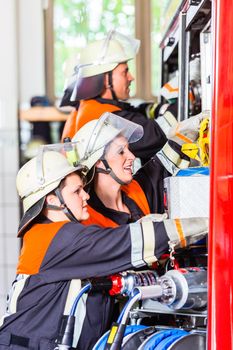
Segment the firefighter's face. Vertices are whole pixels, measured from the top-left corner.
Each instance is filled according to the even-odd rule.
[[[64,200],[67,206],[72,212],[76,219],[80,221],[85,220],[89,218],[89,214],[87,208],[87,200],[90,198],[88,193],[84,190],[83,186],[83,182],[79,175],[76,173],[72,173],[66,177],[64,184],[64,186],[61,191]]]
[[[123,182],[129,182],[132,180],[133,170],[133,165],[135,158],[133,154],[129,149],[128,143],[127,139],[123,136],[117,136],[111,143],[108,147],[106,151],[105,157],[113,171]]]
[[[123,100],[127,100],[130,96],[130,85],[134,78],[130,72],[129,71],[128,64],[126,63],[120,63],[112,72],[112,79],[113,89],[118,99]]]

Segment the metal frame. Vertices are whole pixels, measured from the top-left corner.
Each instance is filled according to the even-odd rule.
[[[212,111],[211,136],[210,207],[210,224],[208,248],[209,259],[208,266],[208,350],[214,350],[233,349],[233,266],[232,262],[233,248],[233,230],[232,219],[233,197],[233,110],[232,106],[233,96],[233,91],[232,87],[233,81],[233,41],[231,35],[233,31],[233,25],[232,16],[233,4],[231,0],[214,0],[212,3],[211,33],[212,43],[211,42],[212,50],[208,65],[212,66],[211,72],[212,76],[211,107]],[[195,7],[193,13],[198,14],[196,10],[203,9],[202,4],[210,5],[204,0]],[[191,26],[193,22],[193,18],[190,11],[187,25]],[[185,52],[184,47],[181,51]]]
[[[211,58],[212,42],[211,44],[212,39],[212,35],[210,26],[210,22],[203,30],[200,34],[200,55],[202,59],[201,60],[201,71],[202,103],[202,111],[209,110],[211,110],[211,69],[212,71],[211,62]]]
[[[45,43],[45,78],[46,90],[46,94],[50,100],[54,102],[56,98],[54,94],[54,53],[53,46],[52,44],[54,40],[53,29],[53,0],[47,0],[47,7],[44,12],[44,21]]]
[[[179,27],[180,39],[178,45],[179,50],[178,51],[179,78],[179,85],[178,108],[178,122],[188,118],[188,94],[189,90],[188,85],[189,85],[188,72],[189,54],[190,33],[186,31],[186,12],[181,12],[179,19]]]
[[[233,42],[232,38],[233,26],[232,16],[233,4],[231,0],[214,0],[212,3],[212,19],[213,49],[212,53],[213,67],[212,116],[211,150],[210,219],[209,246],[209,277],[208,328],[208,350],[214,350],[233,349],[233,266],[232,262],[233,250],[233,230],[232,219],[233,197],[233,110],[232,106],[233,96]]]

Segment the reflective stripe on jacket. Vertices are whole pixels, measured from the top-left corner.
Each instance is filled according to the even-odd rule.
[[[31,274],[27,278],[22,290],[18,296],[16,306],[16,312],[4,318],[3,324],[0,328],[0,349],[18,349],[20,341],[32,350],[42,350],[54,347],[64,311],[72,279],[88,279],[92,277],[101,277],[111,275],[118,272],[140,267],[155,261],[168,249],[168,238],[163,222],[146,224],[136,223],[120,226],[115,229],[111,228],[101,228],[97,226],[86,226],[72,222],[51,222],[47,221],[36,222],[25,234],[23,240],[23,245],[17,271],[23,274]],[[100,336],[110,327],[114,299],[105,293],[99,292],[94,293],[90,292],[87,298],[86,311],[81,334],[78,343],[77,350],[87,350],[91,349]]]

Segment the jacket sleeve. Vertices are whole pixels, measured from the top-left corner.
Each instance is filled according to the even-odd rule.
[[[97,226],[85,226],[75,223],[66,223],[58,232],[51,243],[41,264],[40,271],[45,279],[47,278],[49,281],[64,280],[76,278],[84,279],[99,276],[104,276],[134,268],[137,268],[156,261],[168,248],[168,238],[164,224],[162,222],[156,223],[150,222],[150,224],[135,223],[128,225],[124,225],[114,229],[110,228],[103,229]]]
[[[130,144],[130,148],[136,157],[138,157],[144,160],[148,160],[159,150],[163,147],[167,140],[166,136],[156,121],[152,119],[149,119],[141,113],[139,113],[136,109],[131,111],[127,110],[122,110],[114,113],[124,118],[134,122],[143,126],[144,130],[144,134],[142,138],[137,142]]]
[[[139,183],[143,190],[146,196],[150,209],[151,213],[157,213],[161,214],[165,212],[164,201],[164,179],[175,172],[170,169],[178,169],[176,164],[189,164],[190,158],[184,154],[181,150],[181,146],[173,141],[172,140],[168,140],[164,147],[156,154],[142,167],[138,171],[134,176],[134,179]],[[168,149],[167,153],[164,152]]]

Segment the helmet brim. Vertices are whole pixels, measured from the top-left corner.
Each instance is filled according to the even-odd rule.
[[[103,92],[104,88],[104,74],[102,73],[100,74],[84,78],[78,78],[73,89],[73,91],[70,97],[71,103],[74,103],[74,101],[78,101],[84,99],[88,99],[93,98],[98,96]]]
[[[71,101],[71,97],[75,86],[75,80],[73,83],[68,86],[65,90],[59,105],[61,107],[71,106],[72,107],[78,107],[79,101],[77,100]]]
[[[19,224],[17,237],[21,237],[25,234],[25,230],[30,223],[40,214],[43,208],[45,201],[46,196],[45,198],[45,196],[42,198],[36,203],[26,211],[21,220]]]

